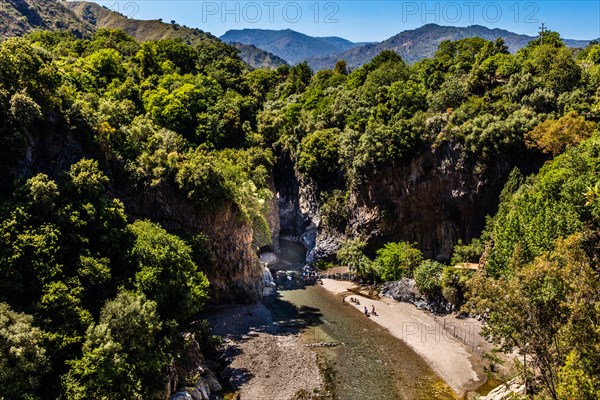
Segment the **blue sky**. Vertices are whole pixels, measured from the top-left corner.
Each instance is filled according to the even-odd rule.
[[[478,24],[493,28],[499,28],[530,35],[536,35],[542,22],[550,29],[560,32],[562,37],[573,39],[587,39],[600,38],[600,0],[570,1],[547,0],[543,1],[480,1],[476,0],[454,1],[373,1],[356,0],[334,1],[302,0],[209,1],[191,0],[134,0],[130,1],[96,1],[107,7],[136,19],[162,19],[167,22],[173,20],[182,25],[199,28],[219,36],[229,29],[256,28],[265,29],[291,29],[314,36],[339,36],[354,41],[380,41],[404,30],[413,29],[428,23],[459,26]]]

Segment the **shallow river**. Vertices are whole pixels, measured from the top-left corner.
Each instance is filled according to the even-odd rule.
[[[285,278],[280,282],[278,295],[265,298],[265,302],[274,315],[274,319],[283,323],[296,323],[303,331],[303,338],[307,343],[340,342],[344,344],[334,347],[324,347],[317,350],[325,364],[330,383],[329,387],[334,393],[336,398],[346,400],[385,399],[453,399],[454,395],[452,391],[425,363],[419,356],[406,345],[351,306],[342,304],[340,298],[331,294],[318,285],[304,287],[296,280],[290,282]],[[278,267],[290,275],[296,274],[302,266],[303,255],[301,250],[293,244],[282,242],[286,263],[280,263]],[[368,299],[361,299],[361,303],[368,304]]]

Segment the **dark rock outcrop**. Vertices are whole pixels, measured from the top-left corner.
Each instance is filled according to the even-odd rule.
[[[182,336],[184,347],[177,358],[170,364],[168,384],[164,395],[172,400],[179,399],[208,400],[212,392],[218,392],[224,390],[213,371],[208,368],[204,357],[201,351],[200,346],[192,334],[183,332]]]
[[[24,143],[23,148],[14,150],[15,161],[11,168],[0,177],[0,188],[7,193],[15,177],[27,177],[43,172],[54,178],[69,169],[70,165],[86,157],[100,160],[103,170],[111,176],[111,185],[108,189],[109,195],[123,200],[130,219],[148,219],[159,223],[170,232],[190,236],[202,233],[208,236],[216,262],[216,267],[203,269],[210,281],[210,300],[217,303],[256,302],[261,298],[263,286],[263,269],[258,262],[253,243],[253,230],[250,222],[239,218],[239,212],[233,204],[226,205],[215,211],[207,211],[187,199],[186,195],[171,181],[166,180],[160,186],[149,188],[138,188],[134,182],[127,179],[118,166],[112,164],[111,160],[104,159],[102,152],[86,138],[86,134],[69,128],[67,122],[56,115],[50,114],[41,121],[37,121],[26,127],[21,127]],[[269,219],[278,232],[278,216],[276,212]]]
[[[318,231],[320,223],[320,215],[318,205],[318,193],[315,187],[304,177],[295,170],[294,163],[289,153],[284,149],[276,149],[277,161],[273,174],[280,228],[278,238],[303,245],[308,250],[316,248]],[[312,261],[314,257],[307,253],[307,260]]]
[[[535,171],[542,165],[543,160],[517,151],[513,157],[503,156],[482,165],[466,157],[461,145],[454,143],[445,143],[439,147],[423,149],[408,162],[380,167],[351,188],[349,196],[347,222],[345,232],[326,230],[322,225],[318,199],[320,194],[311,180],[294,171],[292,159],[284,153],[280,154],[274,177],[279,197],[278,203],[281,221],[281,236],[303,244],[307,250],[307,262],[333,257],[346,237],[362,237],[368,241],[367,252],[371,255],[386,243],[392,241],[415,242],[426,258],[449,261],[454,246],[459,240],[468,241],[480,235],[485,223],[485,215],[493,215],[498,207],[500,193],[512,169],[517,166],[525,175]]]
[[[484,227],[486,215],[492,215],[497,209],[500,193],[512,169],[523,161],[503,157],[483,168],[462,157],[463,152],[459,145],[446,144],[436,149],[428,149],[413,158],[410,163],[381,169],[353,190],[350,197],[350,208],[354,211],[349,222],[350,232],[368,237],[371,252],[389,241],[402,241],[415,242],[427,258],[449,260],[454,246],[459,239],[466,241],[478,236]]]

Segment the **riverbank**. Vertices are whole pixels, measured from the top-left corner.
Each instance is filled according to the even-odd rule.
[[[222,375],[228,378],[240,399],[262,400],[283,399],[293,399],[297,393],[319,391],[324,387],[315,352],[305,346],[301,336],[301,331],[294,323],[284,324],[274,320],[271,312],[262,302],[255,305],[238,305],[214,307],[210,309],[203,315],[211,324],[214,333],[223,337],[224,342],[223,346],[225,361],[228,365]]]
[[[458,319],[451,315],[441,317],[419,310],[412,304],[398,302],[384,297],[377,299],[356,295],[358,287],[352,282],[323,279],[323,288],[340,298],[345,297],[347,306],[355,308],[363,313],[365,305],[370,313],[374,307],[378,315],[369,317],[373,321],[390,332],[394,336],[404,342],[426,361],[433,370],[461,397],[467,393],[475,390],[486,382],[487,376],[483,368],[489,364],[482,358],[483,354],[491,350],[492,346],[480,336],[481,324],[478,320],[468,318]],[[359,299],[360,305],[349,302],[350,296]]]
[[[315,399],[363,400],[369,398],[392,400],[443,400],[456,399],[455,393],[429,366],[425,360],[407,345],[352,308],[342,305],[338,297],[319,285],[305,287],[298,282],[286,285],[274,296],[265,297],[262,303],[255,306],[224,306],[210,308],[201,316],[211,322],[214,332],[225,337],[225,362],[228,366],[222,375],[223,382],[232,381],[240,400],[313,398],[310,394],[316,393]],[[304,397],[295,395],[303,391]]]

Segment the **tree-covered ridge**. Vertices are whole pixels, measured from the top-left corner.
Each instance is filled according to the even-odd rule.
[[[306,64],[291,68],[288,80],[277,88],[259,116],[259,132],[290,152],[299,171],[320,190],[322,228],[349,235],[348,222],[354,211],[347,205],[357,186],[366,182],[377,186],[377,171],[408,163],[425,150],[449,146],[460,153],[459,163],[473,166],[473,173],[485,181],[487,171],[496,164],[520,157],[550,160],[537,175],[525,179],[517,169],[511,174],[501,196],[498,214],[490,219],[481,238],[457,246],[450,267],[423,258],[415,243],[389,242],[369,258],[366,253],[367,242],[356,236],[345,241],[337,254],[338,261],[376,282],[413,276],[419,288],[431,298],[466,305],[464,309],[485,316],[490,337],[505,349],[520,349],[531,359],[528,368],[529,390],[540,398],[567,399],[596,399],[600,393],[598,347],[600,341],[598,283],[598,225],[599,145],[598,140],[600,69],[597,43],[574,55],[552,31],[511,56],[501,40],[490,42],[475,38],[442,43],[434,57],[408,67],[394,52],[382,52],[367,65],[349,72],[342,61],[333,70],[321,71],[312,76]],[[452,267],[459,262],[482,262],[483,270],[477,273]]]
[[[469,283],[465,310],[485,314],[487,319],[486,333],[504,350],[516,348],[530,356],[529,370],[522,371],[531,378],[530,389],[541,398],[564,399],[594,399],[600,395],[600,360],[599,356],[600,332],[600,202],[598,188],[600,184],[600,136],[596,133],[592,138],[572,148],[545,165],[537,175],[523,179],[518,171],[514,171],[503,193],[503,199],[498,214],[490,220],[481,240],[485,243],[484,270],[477,273]]]
[[[274,158],[257,131],[256,115],[263,101],[264,91],[280,75],[264,71],[251,72],[234,48],[213,40],[190,46],[177,39],[140,43],[121,31],[98,30],[91,39],[79,39],[66,32],[35,32],[24,38],[9,38],[0,44],[0,86],[2,201],[0,208],[0,292],[1,310],[0,347],[12,357],[1,364],[0,392],[8,398],[152,398],[164,391],[167,367],[181,347],[179,332],[206,301],[209,283],[203,271],[218,270],[209,238],[200,231],[187,235],[168,233],[157,221],[133,220],[126,212],[131,194],[159,190],[188,202],[201,216],[214,217],[224,209],[234,210],[238,225],[252,227],[255,248],[270,242],[270,230],[265,218],[271,193],[268,182]]]

